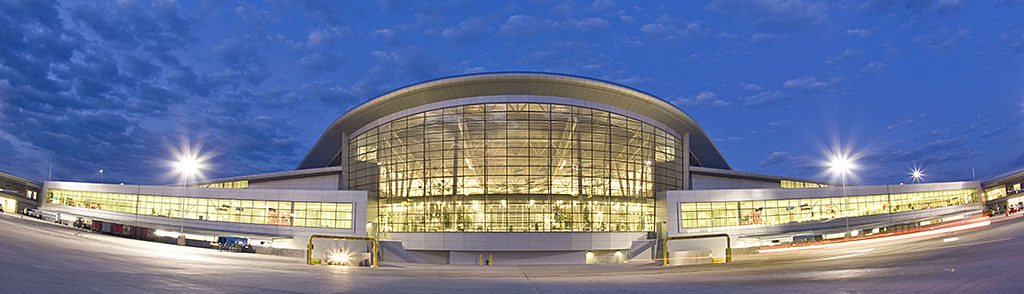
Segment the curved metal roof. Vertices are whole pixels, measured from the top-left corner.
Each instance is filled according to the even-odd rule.
[[[342,134],[350,134],[380,118],[396,112],[428,104],[449,100],[473,97],[503,95],[529,95],[562,97],[604,104],[634,112],[664,124],[679,134],[691,133],[691,150],[702,166],[723,169],[731,169],[717,148],[697,122],[681,110],[659,98],[635,89],[612,83],[583,77],[560,74],[527,72],[499,72],[473,74],[449,77],[424,82],[401,88],[374,98],[356,107],[332,123],[301,162],[298,169],[326,167],[342,147]]]

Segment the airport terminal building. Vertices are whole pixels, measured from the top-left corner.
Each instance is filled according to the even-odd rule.
[[[811,180],[733,171],[708,136],[689,115],[655,96],[627,87],[583,77],[541,73],[488,73],[452,77],[416,84],[379,96],[353,109],[331,124],[294,171],[236,177],[175,186],[148,186],[61,182],[45,182],[42,209],[78,216],[150,226],[199,235],[241,235],[263,238],[276,245],[303,248],[309,235],[318,234],[375,238],[381,242],[381,255],[388,261],[465,264],[479,263],[483,255],[496,264],[561,263],[602,263],[657,258],[665,238],[726,233],[735,248],[791,243],[794,236],[868,233],[899,225],[955,219],[980,214],[984,205],[979,182],[965,182],[843,187]]]

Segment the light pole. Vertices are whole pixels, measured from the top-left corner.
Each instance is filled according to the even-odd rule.
[[[101,179],[100,183],[103,184],[104,182],[104,170],[100,169],[99,171],[101,178]]]
[[[181,198],[180,197],[181,206],[179,218],[180,218],[180,228],[178,240],[178,245],[185,246],[185,239],[183,231],[185,216],[185,197],[184,196],[188,194],[188,183],[193,177],[199,173],[202,166],[202,161],[190,153],[178,159],[180,160],[174,164],[181,175],[182,179],[182,185],[185,192]]]
[[[972,177],[972,181],[976,181],[975,167],[974,160],[974,156],[975,150],[971,149],[969,152],[969,154],[971,165]]]
[[[846,234],[848,237],[850,233],[849,224],[848,206],[847,191],[846,193],[847,177],[847,173],[854,168],[852,160],[844,155],[840,154],[831,159],[830,165],[832,173],[837,174],[841,177],[844,206],[843,210],[846,226]]]
[[[53,163],[54,151],[52,150],[50,150],[50,160],[48,174],[48,181],[51,181],[52,179],[52,169]]]

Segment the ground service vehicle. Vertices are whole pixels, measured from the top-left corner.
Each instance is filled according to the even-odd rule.
[[[249,239],[244,237],[222,236],[218,236],[217,241],[215,242],[211,242],[211,246],[217,249],[221,250],[254,253],[255,249],[248,243]]]

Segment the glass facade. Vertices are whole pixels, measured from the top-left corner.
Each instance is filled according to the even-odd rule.
[[[639,120],[600,110],[566,105],[495,103],[452,107],[414,114],[379,125],[350,139],[349,146],[350,189],[369,191],[378,198],[379,230],[385,232],[463,232],[578,231],[654,231],[654,192],[682,188],[682,147],[679,139],[660,129]]]
[[[117,212],[176,218],[223,222],[306,227],[352,229],[353,203],[335,203],[276,201],[221,199],[160,196],[114,193],[74,191],[66,190],[48,189],[48,203]]]
[[[999,186],[990,188],[985,190],[986,201],[994,200],[999,198],[1004,197],[1007,195],[1005,186],[1001,185]]]
[[[680,228],[693,228],[750,225],[776,225],[797,222],[824,220],[845,217],[844,212],[853,217],[918,210],[965,204],[975,202],[977,189],[964,189],[958,190],[880,195],[822,198],[789,199],[760,201],[739,201],[680,203]]]
[[[0,196],[0,209],[1,207],[4,212],[10,213],[14,213],[18,211],[17,204],[17,200],[13,198],[11,198]]]
[[[831,187],[831,185],[814,183],[808,182],[793,181],[787,180],[781,180],[780,183],[781,188],[816,188]]]
[[[248,181],[242,180],[244,181],[236,181],[216,183],[197,185],[197,187],[204,188],[227,188],[244,189],[248,188]]]

